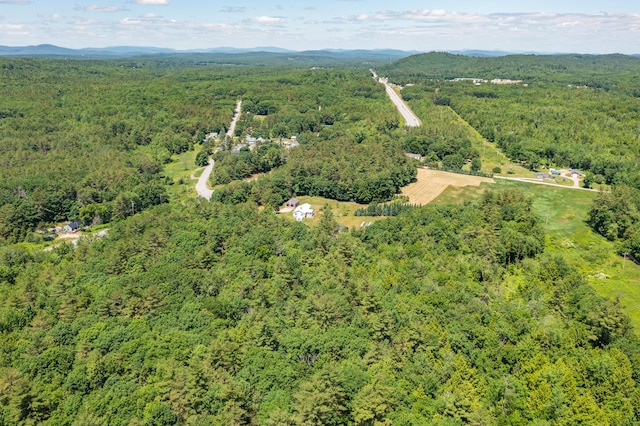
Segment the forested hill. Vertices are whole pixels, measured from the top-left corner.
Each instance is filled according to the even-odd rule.
[[[525,80],[529,82],[553,82],[569,84],[582,84],[592,86],[596,83],[605,87],[610,87],[622,77],[640,72],[640,58],[618,54],[602,55],[512,55],[496,57],[474,57],[438,52],[432,52],[407,57],[377,69],[380,73],[400,83],[416,83],[415,79],[434,79],[475,78],[490,79],[499,78]]]
[[[115,224],[107,239],[31,253],[20,247],[0,248],[0,415],[0,425],[36,424],[67,425],[220,425],[243,424],[277,425],[464,424],[633,424],[640,419],[640,347],[619,304],[599,297],[580,274],[560,257],[542,253],[544,241],[542,222],[532,213],[531,202],[516,190],[487,194],[479,203],[417,209],[358,231],[340,233],[330,211],[321,212],[319,225],[312,228],[245,205],[229,206],[200,200],[181,205],[160,205]]]

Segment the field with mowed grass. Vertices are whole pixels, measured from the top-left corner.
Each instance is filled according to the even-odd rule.
[[[493,178],[488,178],[447,172],[429,169],[419,168],[416,181],[402,188],[401,194],[410,198],[408,203],[422,205],[426,204],[436,199],[444,191],[449,187],[455,187],[478,186],[483,183],[494,183]]]
[[[348,228],[359,228],[362,222],[373,222],[386,218],[382,216],[373,217],[367,216],[354,216],[356,210],[367,207],[367,204],[360,204],[353,202],[343,202],[321,197],[304,196],[297,197],[301,204],[307,203],[311,205],[314,210],[314,217],[304,219],[304,223],[311,224],[316,224],[320,221],[321,211],[326,205],[331,210],[336,220],[339,224]],[[284,204],[281,209],[280,215],[291,221],[295,220],[292,214],[293,209],[285,209]]]
[[[433,203],[455,203],[477,199],[490,188],[516,188],[533,198],[533,206],[540,219],[544,222],[546,230],[546,253],[562,253],[563,257],[587,276],[590,284],[602,295],[614,299],[618,297],[629,315],[636,330],[640,330],[640,266],[628,260],[624,262],[622,257],[617,255],[614,244],[594,232],[585,222],[590,205],[598,193],[564,188],[501,180],[493,184],[484,184],[480,186],[458,188],[449,186]]]
[[[195,158],[197,154],[201,149],[201,145],[196,144],[193,150],[177,155],[173,155],[170,163],[166,164],[163,170],[163,175],[170,179],[172,183],[168,188],[168,192],[172,199],[180,201],[184,201],[189,198],[193,198],[197,197],[197,193],[195,187],[198,178],[204,169],[195,165]]]

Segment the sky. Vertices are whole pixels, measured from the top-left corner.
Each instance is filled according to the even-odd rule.
[[[248,48],[270,46],[299,50],[324,49],[384,49],[388,48],[426,52],[473,49],[549,53],[640,53],[640,0],[540,0],[532,1],[474,0],[386,0],[300,0],[290,1],[246,0],[0,0],[0,45],[19,46],[50,44],[71,48],[120,46],[148,46],[172,48],[181,50],[226,47]]]

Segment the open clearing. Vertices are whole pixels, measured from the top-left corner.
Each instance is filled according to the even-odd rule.
[[[426,204],[438,197],[449,186],[457,187],[474,186],[480,186],[481,183],[495,183],[495,181],[491,178],[459,174],[435,170],[419,168],[417,175],[417,181],[408,185],[402,189],[402,195],[409,196],[409,203],[422,205]]]
[[[302,222],[315,225],[320,222],[321,213],[321,209],[326,206],[330,208],[336,220],[339,224],[348,228],[359,228],[362,223],[374,222],[386,218],[386,216],[378,216],[374,217],[366,216],[354,216],[355,210],[367,207],[367,204],[360,204],[352,202],[337,201],[321,197],[303,196],[297,197],[301,204],[305,203],[309,203],[314,210],[314,217],[305,219]],[[293,208],[288,208],[281,206],[280,214],[288,220],[295,221],[292,214]]]
[[[597,196],[597,192],[579,191],[558,187],[506,180],[497,180],[495,185],[476,187],[469,186],[462,188],[450,186],[433,203],[459,203],[480,198],[489,187],[499,189],[514,188],[533,198],[533,207],[546,229],[546,238],[545,251],[550,254],[562,253],[563,258],[586,276],[588,281],[599,294],[613,299],[619,298],[636,329],[640,329],[640,287],[637,280],[640,275],[640,266],[617,255],[615,245],[591,230],[585,221],[589,207]]]

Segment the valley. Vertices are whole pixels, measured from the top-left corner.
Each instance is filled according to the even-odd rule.
[[[0,185],[0,425],[28,424],[93,425],[181,424],[330,425],[412,424],[634,424],[640,420],[640,265],[640,198],[637,81],[640,59],[618,55],[512,56],[489,58],[433,53],[389,59],[366,53],[333,55],[243,54],[198,53],[101,59],[0,57]],[[46,230],[70,222],[80,223],[83,236],[72,243],[45,240]],[[460,78],[488,78],[522,79],[519,85],[481,84]],[[290,210],[307,203],[314,214],[297,221]]]

